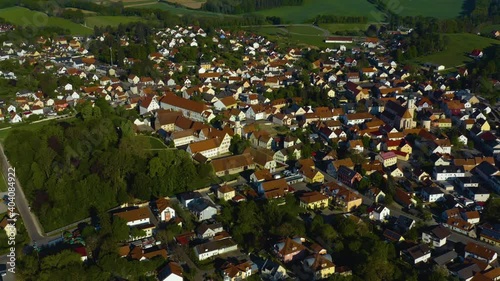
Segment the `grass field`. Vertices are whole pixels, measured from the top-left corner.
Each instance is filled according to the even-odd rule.
[[[384,0],[387,5],[389,9],[398,15],[403,16],[422,16],[440,18],[451,18],[459,16],[462,11],[462,6],[465,1],[449,0],[421,0],[417,1],[413,0],[400,0],[396,1],[390,0]],[[395,2],[397,4],[391,4]]]
[[[466,33],[460,33],[458,34],[446,34],[449,38],[449,42],[447,50],[422,57],[417,58],[414,62],[421,63],[430,62],[444,65],[447,68],[462,65],[473,60],[466,55],[474,49],[483,49],[494,44],[498,44],[499,41],[492,39]]]
[[[287,6],[265,10],[259,11],[256,13],[265,16],[274,16],[281,17],[286,23],[302,23],[313,18],[317,15],[323,14],[324,15],[329,14],[351,16],[367,16],[370,21],[379,20],[374,17],[372,12],[377,12],[376,7],[367,1],[365,0],[304,0],[304,4],[300,6]]]
[[[319,26],[322,28],[326,29],[332,33],[334,34],[338,32],[347,31],[366,31],[368,27],[368,24],[362,23],[355,23],[353,24],[320,24]]]
[[[34,11],[21,7],[14,7],[10,8],[0,9],[0,17],[14,24],[19,25],[37,27],[52,26],[57,27],[61,27],[67,29],[74,35],[87,35],[92,34],[93,30],[65,19],[56,17],[50,17],[43,13]]]
[[[118,26],[120,24],[126,24],[128,23],[141,21],[144,20],[139,17],[117,16],[89,16],[91,17],[86,17],[85,22],[86,20],[86,25],[93,28],[95,26],[109,26],[107,25],[114,27]]]
[[[285,44],[296,45],[323,47],[338,47],[340,44],[328,44],[324,42],[325,37],[322,31],[312,27],[304,26],[298,26],[280,27],[275,26],[271,27],[253,27],[246,30],[264,36],[273,41]],[[341,44],[347,46],[349,44]]]
[[[210,12],[198,10],[189,9],[180,7],[176,7],[175,5],[168,4],[163,2],[159,3],[158,2],[154,4],[143,5],[139,5],[133,7],[135,8],[139,8],[158,9],[168,11],[172,13],[173,14],[179,15],[183,15],[190,14],[188,15],[207,16],[219,17],[224,16],[236,16],[234,15],[226,15]]]

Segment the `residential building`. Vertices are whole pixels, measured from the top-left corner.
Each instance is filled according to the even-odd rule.
[[[315,191],[311,192],[308,192],[303,194],[299,199],[300,206],[306,209],[320,209],[328,207],[329,202],[328,200],[328,196],[324,195],[319,192]]]
[[[274,250],[279,259],[285,263],[293,261],[303,257],[306,252],[306,247],[302,243],[302,238],[286,238],[285,240],[274,245]]]
[[[335,265],[332,260],[332,257],[328,254],[322,255],[317,253],[312,256],[308,257],[304,259],[303,264],[305,270],[314,274],[314,280],[320,280],[325,279],[329,277],[335,273]]]
[[[485,261],[488,263],[491,263],[497,259],[498,255],[495,251],[478,244],[474,242],[468,242],[465,248],[465,258],[470,257]]]
[[[136,208],[121,210],[115,213],[114,212],[114,216],[118,217],[126,221],[127,225],[133,227],[131,226],[136,226],[144,224],[149,224],[150,222],[150,211],[148,207],[139,207],[141,208]]]
[[[426,244],[419,244],[414,246],[413,246],[405,250],[401,251],[401,255],[405,258],[410,262],[415,265],[421,262],[426,262],[430,259],[431,255],[431,252],[429,248]]]
[[[169,262],[164,268],[159,271],[158,276],[158,280],[163,281],[182,281],[184,280],[182,267],[178,264],[174,262]]]
[[[167,222],[176,217],[176,214],[175,209],[173,209],[170,203],[170,200],[167,199],[163,197],[157,200],[156,199],[156,204],[157,212],[159,215],[159,220],[165,222]]]
[[[435,225],[429,227],[422,232],[422,241],[427,244],[429,244],[433,247],[436,248],[444,246],[446,244],[447,238],[451,236],[451,234],[450,230],[445,227],[441,225]]]
[[[195,254],[199,261],[205,260],[216,256],[238,250],[238,245],[234,242],[232,238],[226,238],[224,239],[211,241],[195,246],[194,249]]]
[[[226,185],[222,185],[224,186],[220,186],[217,190],[217,198],[221,200],[228,201],[235,197],[236,193],[235,194],[235,189],[230,186]]]
[[[220,177],[227,175],[231,175],[243,172],[243,171],[251,169],[255,169],[255,164],[250,154],[244,152],[244,154],[225,157],[223,158],[214,159],[210,162],[213,168],[216,175]]]

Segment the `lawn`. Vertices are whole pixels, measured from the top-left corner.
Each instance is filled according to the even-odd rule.
[[[145,136],[141,135],[136,137],[141,138],[147,138],[149,141],[151,148],[152,149],[164,149],[168,148],[162,141],[157,138],[149,136]]]
[[[415,62],[420,63],[430,62],[444,65],[446,68],[458,66],[462,65],[473,60],[466,55],[474,49],[483,49],[494,44],[498,44],[500,41],[467,33],[460,33],[456,34],[444,34],[449,37],[449,42],[448,47],[446,50],[415,59]]]
[[[396,1],[392,0],[384,0],[387,5],[389,9],[398,15],[403,16],[422,16],[440,18],[453,18],[459,16],[463,10],[462,7],[464,3],[464,0],[456,1],[458,0],[421,0],[417,1],[413,0],[400,0]]]
[[[140,21],[144,20],[139,17],[127,16],[88,16],[90,17],[86,17],[86,25],[93,28],[95,26],[109,26],[107,25],[114,27],[118,26],[120,24],[126,24]]]
[[[274,16],[281,17],[286,23],[302,23],[312,19],[318,15],[325,15],[354,16],[367,16],[370,22],[379,20],[374,15],[377,11],[376,7],[372,4],[365,0],[304,0],[304,4],[300,6],[286,6],[255,12],[264,16]]]
[[[0,17],[14,24],[19,25],[35,27],[41,27],[48,26],[61,27],[69,30],[71,34],[76,35],[89,35],[93,33],[93,29],[85,27],[84,26],[70,21],[66,19],[55,17],[51,17],[41,12],[34,11],[21,7],[12,7],[10,8],[0,9]]]

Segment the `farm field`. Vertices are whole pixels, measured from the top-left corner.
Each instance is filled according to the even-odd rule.
[[[93,11],[79,9],[75,8],[65,8],[65,10],[77,11],[81,11],[84,15],[94,15],[97,13]]]
[[[141,21],[144,20],[139,17],[117,16],[89,16],[91,17],[86,17],[85,22],[86,20],[86,25],[90,27],[99,26],[109,26],[107,25],[114,27],[119,25],[120,24],[126,24],[128,23]]]
[[[496,40],[466,33],[460,33],[456,34],[446,34],[449,38],[448,49],[440,52],[435,53],[430,55],[417,58],[414,62],[421,63],[430,62],[443,65],[447,68],[458,66],[460,66],[473,60],[466,55],[474,49],[483,49],[499,42]]]
[[[459,16],[463,9],[462,8],[464,1],[448,0],[422,0],[418,1],[410,0],[401,0],[397,1],[389,0],[384,0],[385,3],[387,3],[388,8],[398,15],[405,16],[417,16],[419,15],[428,17],[443,18],[451,18]],[[396,4],[391,4],[395,2]]]
[[[329,14],[349,16],[367,16],[369,21],[373,21],[376,20],[372,14],[372,12],[377,12],[377,8],[366,0],[338,0],[334,1],[330,0],[304,0],[304,4],[300,6],[287,6],[255,12],[264,16],[274,16],[281,17],[285,23],[301,23],[312,19],[316,16],[321,14],[325,15]]]
[[[38,27],[47,26],[61,27],[65,28],[69,30],[71,34],[76,35],[87,35],[92,34],[93,30],[84,26],[70,21],[66,19],[55,17],[50,17],[45,14],[40,12],[34,11],[21,7],[12,7],[10,8],[0,9],[0,18],[3,18],[8,21],[18,25]]]

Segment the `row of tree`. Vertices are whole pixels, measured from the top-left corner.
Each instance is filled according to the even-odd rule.
[[[237,0],[209,0],[203,4],[202,9],[213,12],[227,14],[237,14],[254,12],[255,11],[267,9],[284,6],[299,6],[303,4],[303,0]]]

